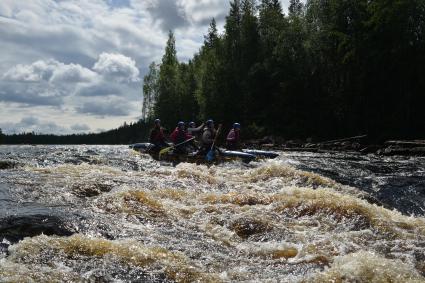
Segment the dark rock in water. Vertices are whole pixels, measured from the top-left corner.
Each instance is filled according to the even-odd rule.
[[[0,170],[8,169],[12,169],[16,167],[17,167],[17,163],[13,161],[7,160],[0,160]]]
[[[251,219],[241,218],[234,221],[231,225],[231,229],[235,231],[236,234],[240,237],[245,239],[252,235],[257,234],[263,233],[271,230],[271,226],[264,222],[256,219]]]
[[[9,245],[5,243],[0,243],[0,254],[8,254],[8,249]]]
[[[11,216],[4,218],[0,219],[0,238],[6,238],[9,242],[15,243],[22,239],[26,237],[31,237],[36,236],[42,234],[48,235],[69,236],[74,233],[71,228],[66,226],[61,219],[55,216],[43,215],[30,215],[28,216]]]
[[[71,189],[75,195],[79,196],[80,197],[92,197],[100,195],[101,193],[108,192],[112,190],[113,186],[112,184],[104,183],[81,183],[77,184],[74,184]]]
[[[378,150],[377,153],[379,155],[391,156],[395,155],[414,156],[425,156],[425,147],[403,147],[391,145],[383,149]]]

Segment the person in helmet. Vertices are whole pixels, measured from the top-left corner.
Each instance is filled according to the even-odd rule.
[[[165,139],[164,130],[161,126],[161,121],[157,118],[154,122],[154,126],[151,130],[150,134],[149,141],[153,146],[150,151],[153,152],[158,152],[163,148],[168,146]]]
[[[202,123],[199,127],[197,127],[195,122],[190,122],[187,129],[188,134],[195,137],[197,142],[199,143],[201,140],[201,138],[205,124],[206,123]]]
[[[229,132],[226,139],[226,148],[229,150],[238,150],[241,148],[240,143],[240,124],[238,123],[234,123],[232,128]]]
[[[187,130],[188,135],[189,135],[196,138],[192,141],[188,143],[187,147],[188,147],[190,151],[194,152],[199,150],[199,145],[201,141],[201,137],[203,132],[204,124],[203,122],[199,127],[197,127],[195,121],[194,123],[193,121],[189,123]]]
[[[179,122],[178,122],[177,126],[173,132],[170,137],[172,142],[176,145],[182,143],[187,140],[193,137],[187,133],[187,132],[185,128],[185,123],[181,121]],[[175,152],[180,153],[187,153],[186,147],[186,143],[182,145],[178,146],[175,148]]]
[[[200,153],[202,154],[208,152],[211,148],[215,138],[217,132],[214,127],[214,121],[210,119],[211,120],[206,121],[203,131],[201,139],[201,148]]]
[[[192,121],[193,122],[190,122],[188,127],[187,130],[188,134],[192,136],[199,136],[201,133],[204,126],[204,123],[202,124],[198,127],[196,127],[196,123]]]

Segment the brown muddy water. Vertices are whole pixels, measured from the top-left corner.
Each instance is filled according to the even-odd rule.
[[[146,156],[142,156],[123,146],[0,146],[0,282],[425,282],[425,158],[379,158],[372,155],[283,153],[275,160],[267,160],[246,164],[235,162],[210,167],[184,163],[177,165],[161,164]]]

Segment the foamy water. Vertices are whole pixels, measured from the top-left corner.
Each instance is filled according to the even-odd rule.
[[[139,155],[123,146],[1,146],[0,159],[15,162],[14,168],[0,170],[0,199],[2,219],[40,215],[54,217],[69,234],[59,236],[53,232],[48,235],[36,233],[19,241],[0,238],[5,248],[0,254],[0,282],[247,282],[425,282],[425,218],[420,214],[410,215],[406,206],[397,207],[397,196],[393,199],[381,198],[381,192],[391,185],[388,181],[380,187],[363,175],[364,187],[360,179],[349,180],[352,174],[323,155],[282,154],[278,159],[245,164],[236,162],[212,167],[183,163],[175,167],[154,161],[148,157]],[[420,171],[424,164],[422,159],[407,161],[415,164],[415,178],[422,182]],[[410,200],[420,211],[425,208],[420,190],[416,190],[417,197]],[[360,167],[378,166],[371,156],[368,163],[357,162]],[[389,172],[375,177],[381,182],[392,179]],[[406,160],[390,159],[385,165],[405,164]],[[333,167],[341,168],[334,170],[339,176],[319,172]],[[353,158],[341,157],[341,164],[354,164]],[[405,169],[406,179],[413,174]],[[324,164],[320,169],[314,165],[319,162]],[[404,195],[403,205],[410,199]],[[364,171],[356,172],[359,179]]]

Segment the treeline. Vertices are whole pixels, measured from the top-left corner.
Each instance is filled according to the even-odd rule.
[[[270,134],[291,138],[303,138],[326,139],[364,134],[377,139],[392,137],[425,137],[425,0],[307,0],[305,4],[297,0],[291,0],[288,14],[284,14],[278,0],[233,0],[222,34],[218,33],[215,21],[211,23],[200,51],[186,64],[177,60],[174,35],[171,31],[161,64],[151,63],[150,71],[144,79],[144,100],[143,115],[146,121],[159,117],[167,128],[173,128],[177,121],[204,120],[210,117],[228,126],[236,120],[242,124],[244,133],[254,137]]]
[[[51,135],[31,133],[26,133],[7,135],[2,134],[0,129],[0,143],[7,144],[129,144],[144,141],[146,141],[149,134],[149,131],[152,125],[148,124],[142,120],[137,122],[128,124],[125,123],[119,128],[100,133],[79,134],[65,135]]]

